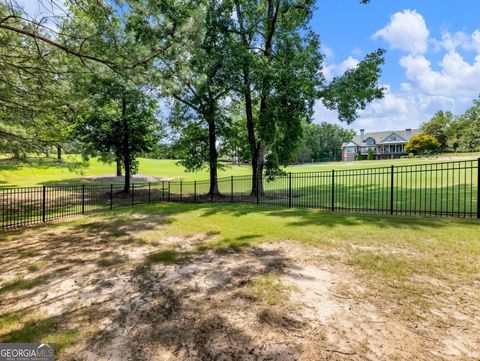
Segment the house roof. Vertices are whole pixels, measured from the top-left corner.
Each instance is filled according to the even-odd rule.
[[[411,137],[420,133],[419,129],[411,129],[411,133],[408,137],[406,129],[402,130],[389,131],[373,132],[366,132],[364,135],[364,142],[369,138],[373,138],[376,144],[388,144],[403,143],[408,142]],[[361,135],[359,134],[354,136],[351,142],[342,144],[342,148],[343,147],[352,142],[359,146],[366,145],[366,143],[361,141]],[[399,136],[403,140],[397,141],[385,141],[391,134],[395,134]]]

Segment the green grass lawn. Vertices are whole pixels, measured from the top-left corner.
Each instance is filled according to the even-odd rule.
[[[119,343],[130,341],[119,337],[115,330],[132,330],[128,335],[146,328],[148,337],[140,338],[142,347],[157,350],[160,344],[178,350],[190,336],[189,330],[199,330],[198,334],[223,335],[221,326],[231,314],[234,321],[249,317],[249,323],[237,325],[244,332],[259,330],[278,336],[290,334],[289,317],[303,317],[304,302],[320,302],[319,307],[333,307],[338,310],[332,322],[320,324],[322,332],[336,333],[336,327],[345,324],[347,328],[340,333],[342,340],[361,333],[361,338],[348,346],[347,351],[359,354],[368,352],[370,345],[363,342],[376,336],[380,343],[395,349],[398,341],[395,333],[419,330],[408,339],[415,347],[396,359],[408,359],[421,354],[424,360],[444,349],[441,342],[425,343],[425,334],[434,339],[449,340],[454,331],[471,347],[465,353],[478,351],[477,337],[480,272],[480,229],[478,222],[466,220],[348,214],[236,204],[208,204],[162,203],[102,212],[72,220],[56,222],[0,235],[0,295],[3,299],[0,314],[0,342],[53,342],[60,360],[76,359],[68,352],[78,352],[79,347],[93,352],[116,351]],[[295,333],[304,332],[301,337],[313,349],[327,349],[326,338],[308,339],[320,327],[311,318],[300,318]],[[370,332],[383,330],[387,335],[393,323],[396,332],[388,339]],[[280,316],[277,323],[263,321],[271,312]],[[307,289],[299,289],[287,279],[306,282]],[[222,338],[222,348],[235,341],[235,337]],[[220,288],[214,285],[223,277],[227,278]],[[213,284],[205,293],[198,286]],[[303,274],[306,269],[316,273]]]
[[[66,155],[64,163],[58,163],[51,159],[47,160],[40,158],[24,163],[13,162],[3,159],[0,163],[0,187],[11,186],[28,186],[48,184],[69,183],[67,184],[82,183],[82,176],[91,176],[114,175],[116,165],[103,163],[96,159],[92,159],[85,165],[80,164],[81,157],[74,155]],[[467,153],[455,155],[440,156],[428,158],[351,162],[330,162],[289,166],[285,171],[290,172],[307,172],[322,171],[334,169],[339,170],[372,168],[373,167],[383,167],[391,165],[428,164],[434,164],[441,160],[470,159],[475,159],[479,157],[480,153]],[[145,159],[140,159],[139,173],[143,175],[180,179],[187,181],[192,180],[208,180],[208,171],[206,170],[194,173],[188,172],[174,160],[167,160]],[[236,166],[225,164],[225,169],[219,171],[219,177],[246,175],[252,174],[249,165]]]

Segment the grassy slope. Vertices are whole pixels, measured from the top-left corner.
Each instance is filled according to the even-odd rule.
[[[79,156],[69,155],[65,164],[58,164],[51,161],[39,161],[21,164],[4,161],[0,163],[0,186],[23,186],[81,181],[80,177],[85,176],[114,175],[115,170],[114,164],[105,164],[93,158],[86,167],[72,166],[72,162],[81,160]],[[286,171],[297,172],[306,172],[337,169],[346,169],[380,167],[388,166],[392,164],[399,165],[433,163],[438,162],[438,158],[424,158],[420,159],[404,159],[377,161],[347,162],[330,162],[289,166]],[[180,178],[184,180],[204,180],[209,178],[207,170],[195,173],[186,172],[183,167],[176,165],[177,161],[172,160],[140,159],[140,166],[139,173],[144,175],[175,178]],[[225,169],[219,172],[220,177],[244,175],[251,174],[249,165],[239,166],[226,165]],[[466,157],[473,159],[479,158],[480,153],[471,153],[469,154],[458,154],[462,159]],[[449,155],[452,160],[458,157]]]

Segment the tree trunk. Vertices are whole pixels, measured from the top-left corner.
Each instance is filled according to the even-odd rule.
[[[121,177],[122,175],[122,167],[121,156],[119,155],[118,154],[115,161],[116,163],[116,175],[117,177]]]
[[[124,184],[124,188],[123,192],[125,193],[129,193],[130,191],[130,186],[131,168],[131,164],[129,152],[125,152],[124,159],[125,177]]]
[[[210,182],[209,195],[219,195],[218,182],[218,174],[217,170],[218,166],[218,155],[216,147],[216,139],[215,114],[209,114],[208,119],[208,125],[209,147],[209,162],[210,178]]]
[[[244,62],[243,65],[243,89],[244,95],[247,132],[250,149],[252,173],[252,182],[251,195],[256,196],[259,188],[261,194],[263,194],[263,181],[262,177],[263,173],[263,164],[258,160],[263,158],[263,151],[260,142],[257,142],[255,132],[255,128],[253,112],[253,103],[251,90],[250,67],[248,63]],[[242,41],[245,51],[249,51],[249,46],[244,27],[243,15],[239,1],[235,2]]]
[[[129,136],[129,132],[128,121],[126,115],[126,100],[124,95],[122,98],[122,110],[123,136],[123,162],[125,170],[124,193],[129,193],[130,191],[131,165],[130,143]]]
[[[45,157],[48,158],[49,158],[49,154],[50,156],[49,152],[50,152],[49,146],[46,146],[45,149]]]
[[[263,188],[264,150],[261,134],[256,137],[255,132],[252,104],[249,64],[244,63],[243,67],[244,89],[245,106],[247,121],[247,128],[250,147],[251,151],[252,171],[252,195],[264,195]],[[264,56],[268,61],[272,54],[273,38],[275,32],[278,13],[280,4],[278,0],[268,0],[267,17],[267,32],[264,47]],[[268,74],[263,79],[261,92],[259,122],[261,124],[265,121],[264,117],[266,116],[268,108],[267,101],[270,88],[270,77]],[[250,51],[250,48],[244,27],[243,13],[238,0],[235,3],[240,30],[240,34],[245,51]]]
[[[62,149],[60,145],[57,145],[57,160],[60,160],[58,161],[62,160]]]
[[[263,180],[264,158],[264,154],[262,145],[260,140],[255,147],[254,151],[254,155],[252,158],[252,190],[251,195],[258,195],[256,194],[262,195],[264,194],[263,185]]]

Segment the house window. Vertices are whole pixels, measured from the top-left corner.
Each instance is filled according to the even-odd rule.
[[[372,138],[368,138],[366,141],[367,145],[375,145],[375,140]]]
[[[347,147],[346,148],[346,152],[348,153],[352,153],[356,152],[356,151],[355,147],[351,146]]]

